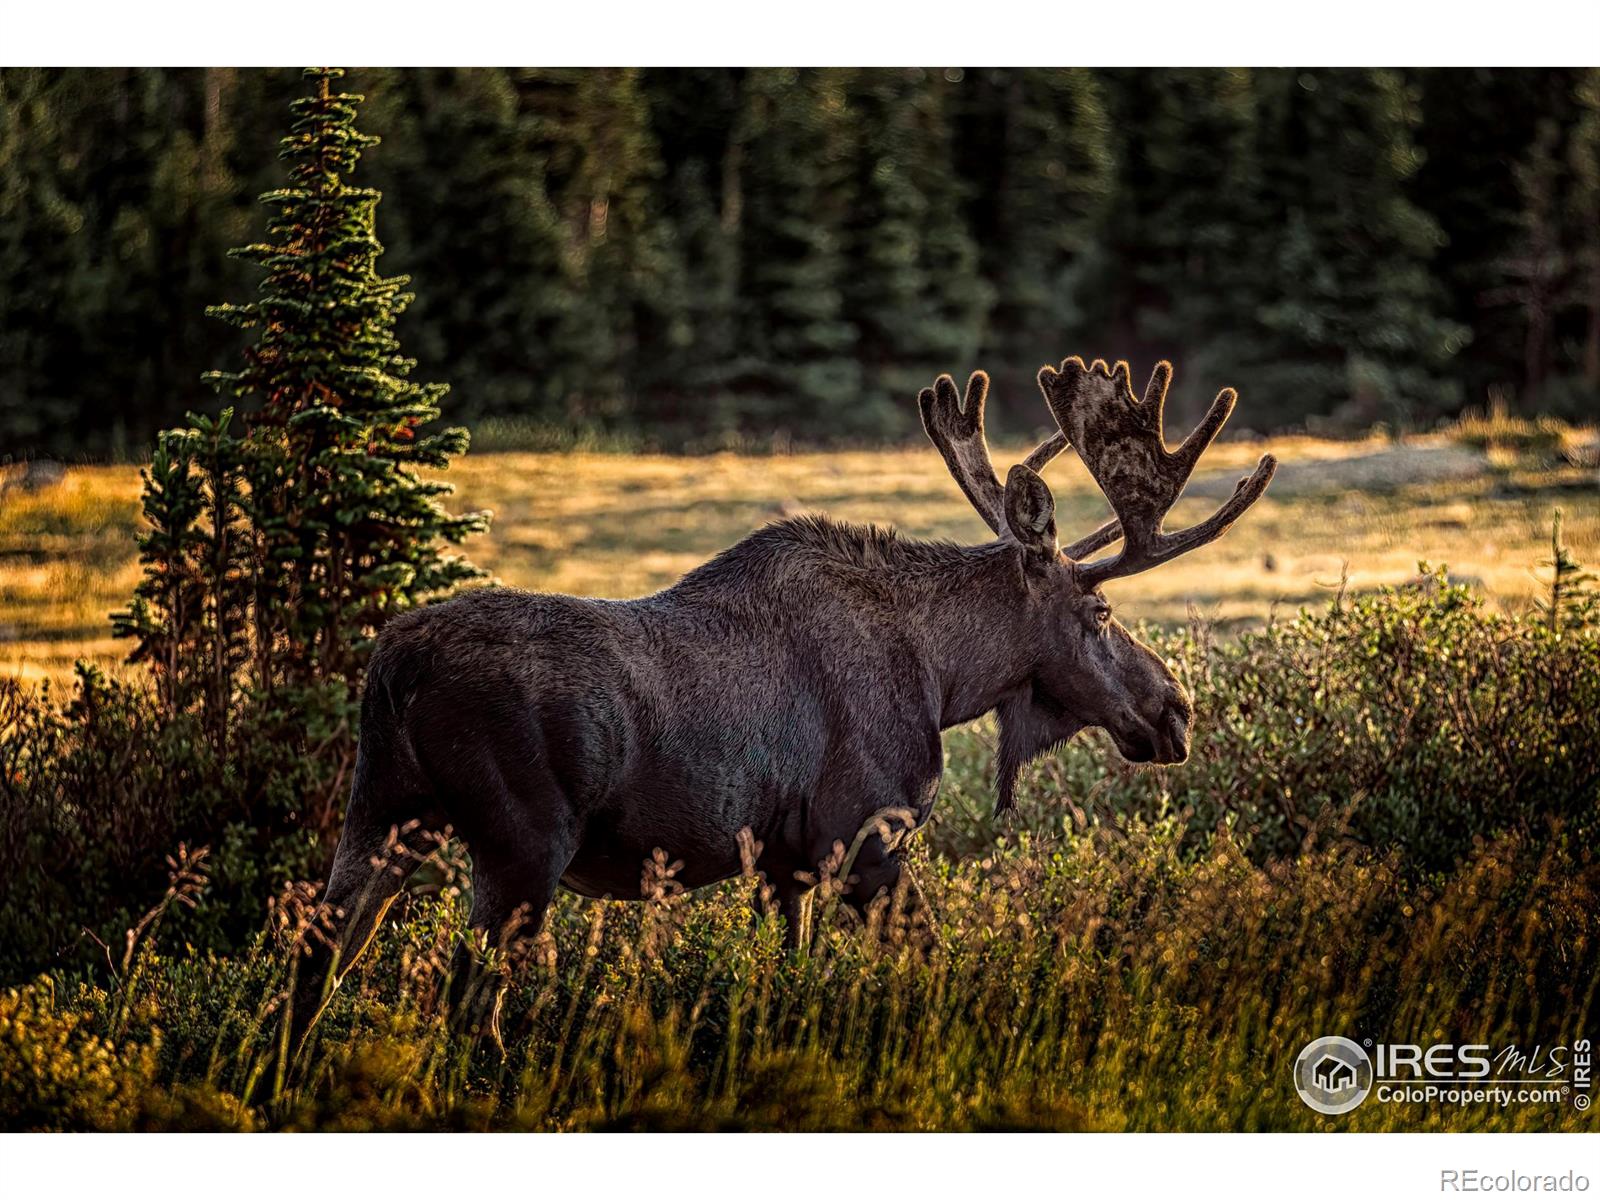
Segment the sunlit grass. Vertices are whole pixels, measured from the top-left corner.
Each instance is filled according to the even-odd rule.
[[[121,649],[110,636],[109,613],[126,603],[139,574],[135,536],[139,527],[139,476],[132,467],[83,467],[70,469],[61,482],[37,493],[13,489],[0,493],[0,672],[31,678],[64,678],[77,656],[106,664],[121,658]]]
[[[1337,442],[1301,438],[1217,445],[1168,525],[1197,519],[1269,448],[1285,464],[1271,491],[1225,539],[1164,569],[1113,584],[1111,599],[1124,617],[1172,625],[1187,620],[1191,606],[1225,628],[1326,597],[1345,573],[1353,590],[1400,582],[1415,575],[1418,559],[1445,563],[1507,607],[1525,603],[1541,589],[1533,567],[1546,551],[1553,508],[1566,509],[1566,540],[1580,561],[1600,562],[1600,491],[1591,471],[1491,464],[1481,452],[1438,435],[1397,446],[1385,441]],[[469,555],[505,583],[535,590],[624,598],[656,591],[764,522],[795,511],[820,510],[845,519],[893,524],[909,535],[975,541],[988,535],[928,446],[901,449],[761,456],[726,454],[687,458],[648,455],[508,453],[469,455],[450,470],[458,506],[493,509],[494,529],[468,546]],[[71,469],[64,483],[40,493],[0,495],[0,673],[63,680],[78,657],[107,666],[123,651],[109,636],[108,614],[123,604],[137,578],[138,474],[132,466]],[[1048,469],[1064,538],[1105,520],[1108,507],[1070,452]],[[1013,446],[994,453],[1002,468],[1024,452]]]
[[[503,1015],[506,1052],[468,1033],[443,1005],[449,945],[462,920],[455,901],[415,899],[337,996],[304,1062],[281,1073],[275,1003],[287,959],[266,940],[236,959],[202,959],[169,950],[184,928],[175,908],[113,989],[44,982],[0,995],[0,1126],[12,1128],[593,1129],[1592,1130],[1594,1119],[1569,1103],[1446,1105],[1369,1101],[1345,1117],[1320,1117],[1297,1099],[1290,1069],[1303,1044],[1325,1034],[1427,1043],[1569,1044],[1587,1028],[1595,1000],[1596,864],[1580,851],[1505,838],[1484,847],[1448,879],[1409,883],[1391,858],[1329,838],[1292,862],[1256,867],[1224,836],[1197,862],[1179,857],[1167,832],[1099,830],[1087,835],[1020,840],[963,863],[920,858],[915,868],[936,925],[932,946],[890,930],[885,941],[818,906],[819,939],[808,954],[788,959],[773,924],[755,925],[746,881],[640,904],[559,899],[543,947],[518,974]]]

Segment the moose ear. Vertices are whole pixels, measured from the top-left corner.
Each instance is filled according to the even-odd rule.
[[[1058,548],[1053,495],[1040,476],[1026,465],[1018,464],[1009,473],[1004,491],[1004,507],[1006,523],[1011,537],[1029,552],[1053,559],[1058,553]]]

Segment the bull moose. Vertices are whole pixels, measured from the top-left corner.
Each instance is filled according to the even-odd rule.
[[[914,540],[886,529],[807,515],[766,525],[657,594],[624,602],[487,587],[399,617],[382,631],[368,670],[352,795],[322,909],[333,932],[302,971],[292,1002],[291,1044],[299,1045],[338,978],[358,959],[408,872],[380,862],[397,841],[449,825],[472,854],[472,929],[494,935],[520,914],[535,931],[559,885],[585,896],[639,896],[642,865],[660,850],[682,863],[676,879],[691,889],[741,873],[741,843],[760,846],[757,863],[795,946],[802,898],[836,843],[857,844],[842,897],[858,910],[897,885],[900,841],[885,829],[857,839],[885,809],[905,812],[912,827],[929,818],[942,774],[941,731],[994,711],[999,718],[998,809],[1010,808],[1020,768],[1088,726],[1104,728],[1127,761],[1179,764],[1188,756],[1192,702],[1160,658],[1113,618],[1101,585],[1153,567],[1217,539],[1262,495],[1277,465],[1269,454],[1206,521],[1168,533],[1161,523],[1236,403],[1232,389],[1220,391],[1202,422],[1175,451],[1165,446],[1162,413],[1172,368],[1157,364],[1141,402],[1131,390],[1128,364],[1070,358],[1037,376],[1057,429],[999,483],[984,436],[987,375],[973,373],[963,401],[948,374],[919,395],[922,423],[963,492],[997,537],[978,546]],[[1038,473],[1070,444],[1107,497],[1116,518],[1064,548],[1058,544],[1053,496]]]

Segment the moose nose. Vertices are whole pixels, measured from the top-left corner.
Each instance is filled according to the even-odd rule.
[[[1187,705],[1174,704],[1168,707],[1158,726],[1157,750],[1156,761],[1163,764],[1172,765],[1180,764],[1187,760],[1189,749],[1189,709]]]

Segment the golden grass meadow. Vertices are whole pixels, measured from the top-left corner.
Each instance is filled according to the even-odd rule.
[[[1438,434],[1397,444],[1381,439],[1347,442],[1298,438],[1216,445],[1170,522],[1175,527],[1202,514],[1268,449],[1286,465],[1269,494],[1225,539],[1202,554],[1118,583],[1112,598],[1123,618],[1169,624],[1187,622],[1191,609],[1226,628],[1262,621],[1274,610],[1324,602],[1346,573],[1353,589],[1400,583],[1415,576],[1419,559],[1449,565],[1452,576],[1476,581],[1499,605],[1523,605],[1544,588],[1534,568],[1548,549],[1552,509],[1564,507],[1566,540],[1580,562],[1600,562],[1600,505],[1590,478],[1580,471],[1493,464],[1483,453]],[[977,541],[987,533],[927,445],[902,449],[770,455],[717,454],[700,458],[579,452],[471,454],[450,469],[457,508],[490,508],[496,521],[470,548],[471,558],[506,584],[533,590],[621,598],[657,591],[769,519],[813,509],[847,520],[892,524],[911,536]],[[76,658],[111,666],[125,653],[111,637],[108,613],[124,605],[140,573],[133,537],[140,526],[138,468],[124,465],[78,467],[50,491],[0,497],[0,672],[28,679],[67,679]],[[1047,470],[1064,536],[1096,527],[1109,511],[1081,464],[1068,454]],[[1017,461],[1024,447],[996,447],[996,462]]]
[[[985,722],[946,735],[946,779],[933,823],[915,840],[911,868],[930,911],[931,937],[912,936],[889,911],[865,930],[821,888],[808,951],[784,955],[775,921],[754,919],[748,878],[686,896],[659,870],[643,904],[558,898],[532,960],[518,969],[503,1015],[504,1046],[471,1035],[445,1002],[450,945],[464,923],[461,854],[447,845],[421,873],[296,1064],[287,1060],[276,1019],[306,896],[283,879],[258,879],[259,932],[223,951],[202,939],[211,883],[238,847],[172,847],[169,890],[141,899],[129,929],[84,930],[91,953],[0,991],[0,1126],[8,1129],[1595,1130],[1594,1112],[1573,1102],[1377,1103],[1325,1117],[1300,1102],[1290,1072],[1299,1049],[1316,1036],[1548,1049],[1594,1037],[1600,945],[1600,866],[1594,859],[1598,632],[1540,625],[1555,508],[1574,558],[1600,564],[1600,505],[1591,468],[1549,465],[1438,435],[1405,441],[1274,440],[1284,467],[1270,494],[1223,541],[1164,570],[1113,585],[1120,617],[1147,622],[1197,700],[1196,749],[1185,768],[1130,769],[1093,735],[1031,767],[1014,817],[990,815],[993,728]],[[494,509],[494,528],[468,550],[502,582],[542,590],[626,597],[657,589],[769,518],[804,509],[893,524],[911,535],[977,540],[982,528],[929,448],[699,458],[506,452],[470,455],[450,471],[459,506]],[[126,673],[105,619],[137,581],[138,469],[77,467],[48,490],[0,494],[0,674],[68,694],[75,658]],[[1104,502],[1075,461],[1050,468],[1064,536],[1102,520]],[[1224,491],[1264,446],[1218,444],[1173,523]],[[0,726],[20,746],[26,715],[15,684]],[[1447,563],[1453,586],[1418,569]]]

